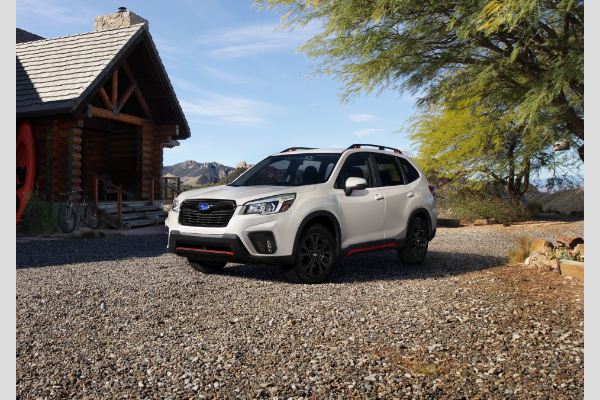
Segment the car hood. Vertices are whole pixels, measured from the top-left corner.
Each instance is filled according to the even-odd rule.
[[[292,193],[299,193],[308,192],[314,190],[316,185],[292,186],[237,186],[221,185],[216,186],[192,190],[181,193],[178,197],[181,202],[187,199],[210,199],[233,200],[239,205],[243,204],[250,201],[277,195]]]

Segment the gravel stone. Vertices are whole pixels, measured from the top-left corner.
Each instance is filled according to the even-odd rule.
[[[507,264],[506,255],[522,233],[556,242],[558,235],[583,236],[583,222],[557,224],[440,228],[429,248],[428,258],[419,266],[404,266],[393,251],[352,256],[339,261],[329,283],[317,285],[294,285],[287,280],[282,268],[274,266],[229,264],[220,275],[203,275],[190,268],[186,260],[165,252],[166,239],[163,235],[17,242],[16,301],[16,394],[18,398],[240,398],[317,399],[326,398],[582,398],[584,385],[583,282],[517,265]]]

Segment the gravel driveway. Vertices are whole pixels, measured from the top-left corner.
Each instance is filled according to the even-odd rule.
[[[583,222],[525,227],[440,228],[423,265],[412,267],[402,265],[393,251],[351,257],[340,260],[329,283],[318,285],[289,284],[281,267],[258,265],[228,265],[222,275],[203,275],[192,270],[184,259],[163,252],[167,241],[163,235],[82,240],[78,239],[17,243],[16,303],[17,327],[17,397],[26,398],[258,398],[583,398],[583,283],[505,263],[505,256],[518,235],[525,233],[555,241],[557,234],[583,235]]]

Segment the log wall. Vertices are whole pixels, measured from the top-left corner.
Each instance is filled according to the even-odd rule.
[[[84,128],[82,131],[82,172],[87,169],[99,175],[107,172],[109,160],[108,159],[108,152],[109,134],[105,132],[96,131]],[[91,198],[93,194],[93,179],[85,174],[84,171],[82,178],[82,183],[85,195]],[[103,196],[98,197],[103,200]]]
[[[47,121],[44,122],[40,121],[36,121],[32,126],[34,140],[36,161],[35,170],[34,186],[33,187],[34,191],[40,196],[45,199],[47,198],[46,193],[46,189],[47,157],[46,129],[47,125]]]
[[[149,200],[151,196],[151,191],[152,179],[142,173],[144,173],[153,176],[154,142],[154,126],[150,124],[145,124],[141,126],[138,138],[138,149],[139,147],[138,156],[138,169],[141,173],[139,174],[141,177],[141,194],[143,200]]]
[[[139,180],[136,171],[138,153],[137,150],[137,129],[133,128],[129,130],[114,131],[108,134],[107,151],[107,156],[108,164],[106,170],[114,184],[123,188],[125,191],[130,192],[130,197],[135,197],[137,192],[139,192]],[[115,195],[113,193],[112,201]]]
[[[69,191],[74,190],[81,190],[82,178],[82,130],[79,128],[70,128],[68,131],[67,164],[67,178],[68,186],[70,186]],[[77,201],[81,200],[81,194],[79,192],[73,196]]]

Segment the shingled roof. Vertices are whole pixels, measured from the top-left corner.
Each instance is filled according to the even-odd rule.
[[[16,110],[17,118],[27,118],[39,116],[71,113],[79,114],[115,70],[126,58],[136,45],[145,39],[150,56],[155,60],[154,65],[158,71],[167,97],[174,110],[183,138],[190,137],[189,127],[148,30],[147,25],[140,24],[132,26],[61,37],[16,43]]]
[[[44,39],[44,38],[40,36],[24,30],[19,28],[16,28],[16,43],[22,43],[27,42]]]

